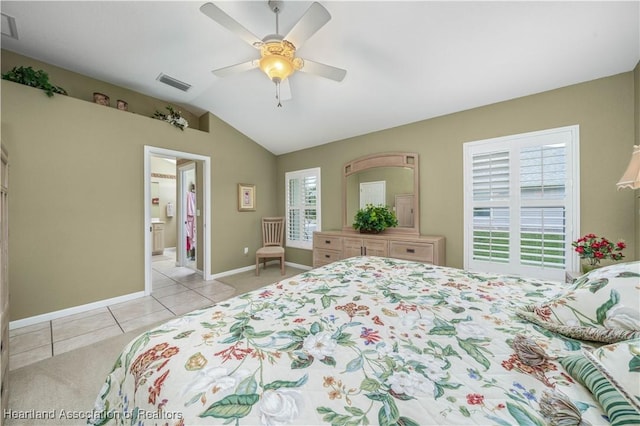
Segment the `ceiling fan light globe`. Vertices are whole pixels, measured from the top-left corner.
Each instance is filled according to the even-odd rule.
[[[283,81],[295,71],[293,64],[286,58],[276,55],[271,55],[269,56],[265,56],[260,59],[260,68],[272,81],[276,82],[276,78],[279,81]]]

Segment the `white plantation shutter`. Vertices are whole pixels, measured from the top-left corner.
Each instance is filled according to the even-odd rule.
[[[561,280],[565,269],[575,269],[571,241],[576,238],[578,197],[578,126],[572,126],[563,128],[468,143],[464,144],[465,204],[465,269],[510,273]]]
[[[565,242],[566,238],[565,215],[565,209],[563,205],[558,207],[521,207],[520,222],[520,259],[523,264],[528,265],[560,269],[565,270]]]
[[[510,241],[509,222],[510,221],[509,208],[494,207],[492,208],[482,207],[484,208],[474,208],[473,215],[473,259],[505,263],[509,262],[509,245]]]
[[[521,196],[520,227],[520,259],[523,264],[533,266],[561,269],[565,270],[566,213],[565,200],[567,176],[566,171],[566,159],[567,146],[566,142],[552,140],[547,144],[535,146],[525,146],[520,151],[520,192]]]
[[[473,197],[474,201],[487,201],[508,200],[510,188],[509,165],[509,151],[497,152],[481,153],[473,156],[472,172],[473,174]]]
[[[509,206],[510,194],[510,178],[509,151],[504,151],[476,153],[472,158],[472,197],[474,202],[473,215],[473,246],[472,253],[473,259],[505,263],[509,261],[510,210]]]
[[[286,204],[287,220],[286,237],[287,241],[286,245],[293,247],[312,249],[313,231],[320,231],[320,168],[310,169],[286,173],[285,177],[286,187]]]

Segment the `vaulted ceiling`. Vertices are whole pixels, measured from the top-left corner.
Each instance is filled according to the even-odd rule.
[[[221,78],[214,75],[212,70],[258,58],[260,52],[201,12],[204,1],[2,1],[3,25],[2,48],[79,73],[168,101],[199,115],[208,110],[277,155],[325,143],[632,70],[640,60],[640,1],[589,1],[585,2],[529,1],[321,1],[333,18],[297,49],[300,57],[348,70],[344,81],[338,82],[300,71],[289,77],[291,99],[276,107],[275,86],[258,68]],[[218,7],[259,38],[276,32],[275,16],[265,1],[215,1]],[[311,1],[285,1],[279,16],[279,34],[286,34],[311,6]],[[161,83],[157,78],[162,73],[192,86],[185,92]],[[7,30],[6,15],[16,20],[17,39],[4,34]]]

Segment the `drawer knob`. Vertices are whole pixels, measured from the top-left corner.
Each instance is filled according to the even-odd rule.
[[[330,258],[330,255],[326,254],[324,255],[326,259],[327,257],[327,259]]]
[[[406,251],[408,253],[415,253],[415,249],[413,249],[407,248]]]
[[[331,241],[329,240],[325,240],[325,244],[331,244]]]

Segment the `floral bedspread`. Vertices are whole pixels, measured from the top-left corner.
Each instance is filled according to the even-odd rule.
[[[589,391],[572,379],[554,357],[579,351],[582,343],[555,335],[514,315],[514,308],[545,299],[559,292],[563,284],[507,276],[473,273],[451,268],[377,257],[356,257],[324,266],[184,316],[142,334],[126,346],[98,395],[91,424],[179,425],[222,424],[368,424],[441,425],[446,424],[547,425],[538,408],[543,391],[555,389],[568,397],[592,425],[608,423]],[[512,347],[516,335],[529,337],[550,356],[533,366],[523,363]]]

